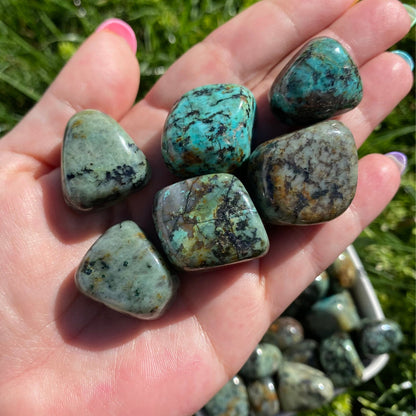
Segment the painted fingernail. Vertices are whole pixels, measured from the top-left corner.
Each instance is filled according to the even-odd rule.
[[[405,60],[410,67],[411,69],[412,72],[414,68],[414,62],[412,56],[408,53],[404,51],[400,50],[395,50],[391,52],[399,56]]]
[[[95,32],[101,32],[99,31],[107,30],[112,32],[125,39],[128,44],[133,52],[136,53],[137,49],[137,40],[134,32],[130,25],[120,19],[114,18],[110,18],[101,23],[97,28]]]
[[[411,29],[416,23],[416,8],[412,6],[407,4],[403,4],[403,5],[407,11],[411,19]]]
[[[406,168],[407,164],[407,159],[406,155],[400,152],[394,151],[386,154],[385,155],[394,161],[398,167],[402,176]]]

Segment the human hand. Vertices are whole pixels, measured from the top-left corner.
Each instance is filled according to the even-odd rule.
[[[409,18],[397,0],[365,0],[351,7],[352,0],[261,1],[220,28],[176,62],[141,102],[133,106],[139,83],[139,71],[135,56],[123,38],[107,30],[94,33],[81,47],[35,107],[16,128],[0,141],[0,259],[2,266],[0,286],[1,355],[0,362],[0,406],[3,415],[96,415],[189,415],[203,405],[243,364],[269,325],[286,307],[381,211],[391,199],[399,186],[400,172],[393,161],[381,155],[369,155],[360,161],[357,193],[351,207],[337,219],[321,225],[298,227],[269,227],[270,249],[267,257],[209,272],[183,274],[177,299],[163,317],[155,321],[140,321],[113,311],[79,294],[73,282],[74,272],[87,249],[108,227],[125,219],[132,219],[156,242],[151,217],[151,206],[155,192],[175,180],[167,170],[160,155],[160,135],[167,113],[176,99],[191,88],[208,83],[231,82],[245,85],[257,96],[259,140],[274,137],[284,130],[268,110],[267,92],[274,78],[297,49],[312,36],[325,35],[338,39],[349,51],[360,69],[364,87],[364,99],[356,109],[339,117],[352,131],[358,146],[411,88],[412,77],[408,65],[398,56],[384,51],[404,36],[409,27]],[[65,124],[75,112],[86,108],[98,109],[117,119],[148,157],[154,174],[148,186],[119,205],[96,213],[76,213],[64,204],[60,182],[60,152]]]

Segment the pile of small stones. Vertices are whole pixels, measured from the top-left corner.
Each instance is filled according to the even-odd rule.
[[[244,86],[233,84],[217,84],[198,87],[184,94],[173,107],[167,117],[161,141],[161,152],[167,167],[182,180],[160,190],[154,197],[153,220],[164,254],[160,254],[135,222],[127,221],[114,225],[101,236],[85,255],[76,273],[76,285],[82,293],[118,311],[143,319],[159,318],[171,303],[178,286],[178,279],[172,270],[191,271],[223,266],[264,256],[270,247],[264,223],[302,225],[321,223],[337,217],[348,208],[355,194],[358,159],[353,135],[341,122],[327,119],[354,108],[362,99],[362,84],[357,67],[341,44],[332,38],[317,38],[306,44],[281,72],[270,89],[270,108],[284,124],[307,127],[267,141],[251,151],[256,102],[252,93]],[[104,208],[119,202],[132,193],[143,188],[150,180],[150,167],[145,155],[115,120],[96,110],[85,110],[74,115],[67,124],[63,141],[61,167],[63,196],[68,205],[76,210],[86,211]]]
[[[279,411],[288,412],[316,409],[331,401],[338,389],[360,385],[365,365],[377,356],[396,350],[402,339],[402,333],[398,324],[387,319],[377,321],[361,318],[350,291],[358,277],[358,272],[348,252],[343,252],[329,269],[318,276],[270,327],[237,375],[230,380],[205,406],[197,415],[214,416],[277,416]]]

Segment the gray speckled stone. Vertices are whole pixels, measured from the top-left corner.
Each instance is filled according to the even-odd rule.
[[[114,204],[131,193],[140,189],[148,182],[150,175],[150,168],[145,156],[129,136],[113,118],[97,110],[85,110],[76,114],[69,120],[65,132],[62,150],[61,170],[62,186],[64,198],[68,205],[76,209],[85,211]]]
[[[239,374],[245,378],[253,379],[254,378],[260,378],[272,375],[274,373],[278,370],[282,362],[282,354],[278,347],[274,345],[266,343],[260,343],[252,353],[241,369]]]
[[[236,376],[225,385],[205,406],[204,410],[207,416],[249,416],[249,405],[247,391],[243,381],[240,377]]]
[[[328,337],[334,333],[340,331],[344,331],[348,332],[360,328],[361,322],[356,306],[350,292],[344,290],[343,292],[324,298],[315,303],[311,308],[305,319],[305,326],[312,335],[320,340]]]
[[[388,319],[377,322],[366,322],[359,334],[359,339],[358,343],[360,350],[364,355],[369,356],[378,355],[391,352],[397,349],[403,338],[403,334],[398,323]]]
[[[153,212],[155,226],[164,250],[170,260],[178,269],[189,270],[195,270],[240,262],[265,255],[269,247],[269,240],[261,219],[248,193],[242,183],[233,175],[224,173],[201,176],[178,182],[163,189],[156,194]]]
[[[327,121],[265,142],[258,146],[249,158],[248,171],[248,182],[251,195],[263,219],[267,222],[275,224],[312,224],[328,221],[338,216],[348,208],[355,194],[358,172],[358,162],[357,151],[352,133],[340,122],[336,121]]]
[[[80,291],[93,299],[102,303],[115,310],[143,319],[155,319],[162,315],[172,300],[177,289],[176,277],[172,276],[160,255],[147,239],[139,227],[133,221],[125,221],[108,229],[93,245],[83,259],[75,275],[76,284]]]
[[[282,351],[291,346],[296,344],[300,342],[304,339],[304,331],[301,323],[294,318],[286,316],[277,318],[270,326],[263,338],[263,342],[268,342],[277,346]]]
[[[280,408],[280,404],[278,399],[275,385],[271,377],[267,377],[255,380],[247,384],[247,388],[248,396],[252,411],[255,416],[276,416],[276,415]]]
[[[334,395],[334,391],[333,384],[329,378],[322,372],[316,369],[300,363],[290,362],[284,362],[279,372],[279,381],[278,394],[282,410],[287,411],[297,411],[315,409],[320,407],[331,400]]]
[[[348,387],[357,385],[361,383],[364,367],[360,359],[354,344],[347,333],[337,333],[322,341],[320,348],[320,360],[322,367],[327,375],[330,377],[336,387]]]

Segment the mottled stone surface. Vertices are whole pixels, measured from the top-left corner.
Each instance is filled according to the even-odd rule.
[[[320,348],[320,362],[325,372],[333,382],[336,387],[347,387],[357,385],[361,383],[364,368],[354,344],[347,333],[337,333],[322,341]]]
[[[120,126],[117,122],[107,115],[96,110],[85,110],[76,114],[69,120],[65,132],[62,150],[61,171],[63,195],[68,205],[79,210],[88,210],[104,207],[115,203],[141,188],[148,182],[150,175],[150,167],[143,152],[138,148],[130,137]]]
[[[359,104],[363,95],[362,85],[358,69],[347,52],[339,42],[330,38],[316,38],[305,45],[286,66],[275,80],[269,93],[270,104],[273,112],[285,123],[299,125],[312,124],[329,118],[352,109]]]
[[[329,278],[328,274],[324,271],[314,279],[314,280],[288,307],[282,314],[285,315],[294,317],[298,319],[303,319],[305,315],[309,310],[312,305],[317,301],[322,298],[327,294],[329,287]]]
[[[263,219],[268,222],[275,224],[313,224],[331,220],[346,210],[354,197],[356,188],[358,171],[358,162],[356,146],[351,132],[341,123],[337,121],[327,121],[265,142],[256,148],[250,157],[248,168],[248,177],[250,192]]]
[[[308,365],[312,367],[318,368],[320,367],[319,360],[319,344],[316,340],[312,339],[305,339],[297,344],[293,345],[284,350],[283,356],[286,361],[291,361],[300,363]]]
[[[364,355],[369,356],[378,355],[395,351],[403,339],[403,334],[398,323],[391,320],[386,319],[379,322],[367,322],[360,331],[358,345],[360,350]]]
[[[263,338],[263,341],[270,343],[277,346],[282,351],[291,346],[296,344],[300,342],[304,339],[304,331],[302,326],[300,322],[294,318],[290,317],[279,317],[272,323]]]
[[[164,250],[172,263],[179,269],[192,270],[219,266],[251,259],[266,254],[269,244],[267,235],[260,217],[242,183],[234,175],[222,173],[205,175],[185,180],[166,187],[156,194],[153,213],[156,229]]]
[[[256,105],[253,94],[245,87],[233,84],[213,84],[196,88],[188,92],[174,105],[167,118],[162,137],[162,155],[169,169],[179,177],[188,177],[210,173],[227,172],[232,172],[239,167],[250,156],[252,134]]]
[[[304,364],[292,362],[285,362],[279,372],[279,381],[278,394],[282,410],[287,411],[297,411],[314,409],[318,408],[327,403],[333,398],[334,392],[333,384],[329,378],[322,372]]]
[[[332,292],[340,292],[346,289],[352,288],[356,281],[358,277],[358,271],[352,259],[346,250],[345,252],[341,253],[328,269],[328,273],[330,277],[330,284]]]
[[[240,377],[236,376],[225,385],[204,407],[205,414],[208,416],[249,416],[249,405],[247,391],[243,381]]]
[[[76,284],[80,291],[93,299],[102,303],[115,310],[143,319],[155,319],[162,315],[172,300],[176,291],[176,278],[172,276],[160,255],[136,224],[131,221],[125,221],[111,227],[97,240],[86,254],[77,270],[75,278]]]
[[[268,343],[262,342],[257,346],[241,369],[240,371],[240,375],[248,379],[260,378],[272,375],[278,370],[282,362],[282,354],[278,347]]]
[[[328,337],[336,332],[341,331],[349,332],[360,327],[361,321],[353,299],[350,293],[345,291],[322,299],[314,304],[307,315],[305,321],[305,325],[310,333],[315,337],[319,339],[323,339]]]
[[[256,380],[254,380],[247,384],[247,388],[248,396],[253,416],[275,416],[279,412],[280,406],[274,382],[270,376]]]

